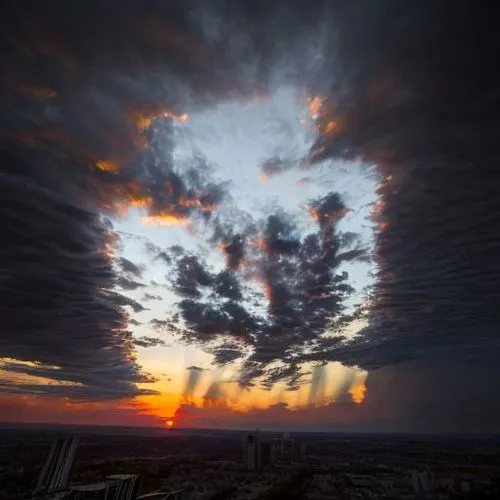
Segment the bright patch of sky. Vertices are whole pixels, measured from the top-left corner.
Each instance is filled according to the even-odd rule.
[[[266,99],[245,103],[235,101],[226,103],[192,116],[186,122],[176,124],[174,160],[178,165],[188,164],[195,154],[204,157],[210,170],[209,176],[218,182],[228,182],[230,197],[220,208],[221,213],[235,211],[247,213],[255,220],[263,220],[272,210],[281,209],[297,217],[300,229],[303,234],[317,230],[316,224],[308,216],[307,203],[334,190],[341,194],[349,211],[339,225],[339,230],[359,233],[367,248],[373,248],[373,224],[368,220],[376,198],[375,190],[377,182],[367,167],[359,164],[326,163],[307,169],[300,166],[314,138],[314,132],[305,97],[293,89],[285,88]],[[160,261],[152,262],[144,248],[146,239],[160,248],[179,245],[191,251],[201,252],[215,271],[224,268],[224,258],[221,252],[207,241],[208,235],[202,226],[194,224],[186,227],[145,225],[141,223],[140,212],[134,209],[127,218],[116,223],[116,228],[125,234],[123,256],[137,263],[147,263],[142,281],[148,286],[127,293],[140,302],[145,293],[161,296],[161,300],[152,300],[144,304],[149,309],[133,316],[143,324],[133,327],[133,334],[155,336],[148,322],[153,318],[166,319],[171,313],[178,298],[169,288],[168,268]],[[165,335],[168,345],[146,349],[139,349],[139,363],[157,375],[163,372],[180,373],[191,364],[210,365],[211,357],[196,346],[183,346]],[[350,305],[361,302],[364,289],[372,283],[370,263],[346,263],[343,267],[350,275],[350,283],[359,293],[348,301]],[[290,169],[265,179],[261,171],[262,163],[278,156]],[[354,324],[348,333],[353,334],[357,328]]]

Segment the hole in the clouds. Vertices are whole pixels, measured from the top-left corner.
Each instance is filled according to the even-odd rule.
[[[293,215],[300,238],[318,231],[318,221],[312,215],[310,202],[334,191],[340,194],[347,208],[335,230],[343,234],[347,250],[358,245],[373,253],[374,227],[371,217],[376,197],[377,178],[372,169],[360,163],[325,162],[311,168],[306,160],[318,129],[314,126],[322,103],[320,99],[303,95],[289,87],[256,102],[227,102],[207,111],[192,114],[187,121],[174,124],[175,146],[173,156],[175,168],[181,172],[189,171],[194,162],[211,178],[228,186],[229,195],[210,216],[229,219],[234,231],[243,229],[250,221],[263,220],[268,214],[276,211]],[[212,273],[223,272],[227,264],[223,248],[228,242],[216,244],[210,241],[210,232],[204,217],[195,217],[189,225],[145,225],[139,214],[131,213],[129,219],[119,222],[123,231],[139,234],[160,250],[178,244],[188,254],[201,256]],[[276,402],[283,401],[291,406],[320,405],[344,398],[360,403],[364,396],[364,372],[348,368],[337,369],[335,362],[332,369],[342,382],[329,383],[329,392],[320,396],[311,395],[310,380],[304,379],[289,391],[284,383],[277,383],[272,390]],[[260,321],[266,321],[270,304],[270,293],[265,280],[244,263],[238,271],[242,278],[243,307]],[[346,300],[347,314],[363,301],[367,289],[373,284],[373,263],[345,260],[337,270],[357,290]],[[177,311],[176,304],[187,296],[179,296],[171,282],[176,279],[175,267],[173,263],[165,274],[161,301],[150,305],[150,310],[141,314],[151,320],[161,311],[162,316]],[[322,338],[341,334],[350,340],[366,325],[366,320],[355,320],[342,327],[342,332],[326,330],[318,333]],[[213,300],[212,289],[200,285],[195,300],[208,305]],[[152,269],[146,270],[144,279],[157,282],[157,273],[165,273],[164,262],[156,262]],[[125,255],[132,259],[137,258],[142,244],[135,241],[125,247]],[[246,243],[251,252],[265,245],[257,231]],[[232,379],[237,378],[241,363],[232,362]],[[280,364],[271,364],[267,368],[279,368]],[[245,358],[252,353],[246,349]],[[253,341],[259,340],[252,333]],[[329,122],[324,126],[335,126]]]
[[[375,191],[377,182],[371,168],[355,162],[319,165],[311,169],[304,168],[305,162],[315,137],[314,121],[317,117],[322,100],[318,97],[309,97],[297,89],[284,88],[267,97],[247,102],[235,101],[221,104],[214,109],[190,116],[189,123],[176,127],[177,137],[174,159],[179,162],[188,162],[196,155],[202,155],[213,170],[214,176],[221,181],[229,183],[231,199],[228,203],[256,218],[261,218],[270,211],[278,209],[298,215],[303,231],[313,231],[316,225],[307,215],[307,206],[310,200],[321,196],[330,191],[338,191],[344,199],[349,210],[338,226],[342,232],[359,234],[361,243],[372,253],[374,242],[373,227],[369,219],[377,198]],[[371,264],[357,263],[353,265],[347,263],[342,266],[352,277],[352,281],[362,289],[372,285]],[[223,261],[219,252],[214,252],[213,259],[222,267]],[[262,292],[265,300],[266,292],[255,282],[251,287]]]

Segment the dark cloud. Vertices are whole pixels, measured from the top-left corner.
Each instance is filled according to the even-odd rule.
[[[166,320],[155,318],[154,318],[150,321],[150,325],[155,329],[161,332],[172,332],[176,331],[177,328],[175,324],[175,319],[176,321],[175,314],[172,319]]]
[[[140,266],[136,264],[125,258],[122,257],[118,259],[118,264],[123,272],[123,273],[127,274],[132,275],[140,279],[144,270],[144,266]]]
[[[135,337],[133,341],[134,345],[145,348],[152,347],[162,346],[166,344],[164,340],[155,337],[145,336],[141,336],[143,337],[136,338]]]
[[[124,4],[119,13],[91,2],[76,12],[60,2],[49,2],[43,10],[34,2],[28,2],[22,12],[9,2],[2,7],[2,36],[0,42],[3,74],[9,75],[2,83],[2,146],[1,153],[2,199],[8,204],[2,211],[2,234],[9,240],[1,249],[3,277],[1,315],[6,331],[0,341],[0,356],[58,366],[61,374],[70,369],[79,374],[84,389],[68,389],[70,397],[95,390],[108,397],[132,396],[140,393],[135,384],[144,380],[131,352],[133,344],[126,331],[128,318],[122,306],[130,306],[136,313],[145,309],[138,302],[112,291],[115,284],[128,291],[140,287],[141,268],[126,259],[116,261],[122,275],[114,275],[112,248],[116,246],[112,226],[98,214],[117,214],[132,204],[143,206],[149,215],[176,223],[195,214],[207,215],[224,196],[223,189],[195,172],[178,173],[173,170],[170,152],[171,119],[160,117],[168,104],[159,100],[160,93],[138,76],[137,63],[148,65],[170,56],[150,38],[143,44],[134,45],[133,38],[153,33],[155,29],[143,30],[148,20],[135,18],[132,6]],[[111,384],[108,390],[95,380],[89,381],[84,374],[94,372]],[[159,118],[148,133],[142,134],[140,130],[159,109]],[[176,15],[178,29],[187,28],[186,17],[180,10]],[[178,60],[169,67],[182,73],[183,63]],[[122,31],[120,27],[129,23],[133,18],[135,29]],[[169,52],[176,60],[177,49]],[[128,49],[121,44],[129,39]]]
[[[201,297],[201,293],[200,288],[212,286],[213,278],[209,271],[205,268],[204,264],[200,263],[199,258],[193,255],[187,255],[179,260],[176,270],[176,277],[173,286],[174,291],[181,296],[196,298]]]
[[[249,339],[250,335],[256,332],[259,325],[257,319],[241,305],[235,302],[228,301],[217,304],[201,302],[197,302],[190,299],[185,299],[178,304],[185,324],[187,329],[183,338],[189,342],[210,342],[220,335],[225,336],[230,336],[240,339]]]
[[[181,225],[191,219],[214,222],[213,212],[227,200],[226,187],[214,182],[200,158],[181,170],[173,161],[173,123],[184,114],[224,100],[269,92],[282,83],[300,85],[310,93],[319,92],[327,97],[316,117],[318,137],[309,157],[309,167],[325,159],[360,160],[376,165],[382,179],[374,224],[378,226],[375,256],[378,272],[366,329],[353,342],[336,341],[321,353],[319,337],[342,312],[346,297],[352,292],[348,276],[338,269],[341,262],[367,258],[362,247],[345,241],[334,224],[345,208],[335,192],[311,204],[319,233],[296,235],[293,221],[277,216],[262,226],[262,253],[232,243],[236,231],[224,231],[228,269],[233,272],[248,263],[243,277],[261,285],[266,294],[265,312],[244,307],[235,296],[238,287],[217,282],[196,256],[181,256],[174,288],[183,298],[179,310],[192,341],[203,342],[221,334],[245,339],[254,354],[243,367],[242,384],[262,375],[270,360],[283,359],[288,366],[293,352],[306,356],[301,347],[317,342],[311,357],[373,368],[429,355],[442,356],[444,365],[451,351],[498,352],[500,198],[497,192],[498,167],[497,148],[498,69],[494,63],[499,46],[494,30],[486,29],[499,12],[497,6],[479,8],[467,2],[349,2],[223,2],[218,10],[203,2],[156,2],[146,9],[138,3],[122,2],[119,9],[92,1],[79,5],[52,1],[2,5],[1,67],[4,78],[0,87],[2,231],[2,283],[0,355],[80,373],[80,382],[91,391],[99,389],[83,374],[96,372],[118,388],[114,395],[136,394],[142,372],[133,358],[124,305],[140,313],[144,306],[114,291],[116,284],[129,291],[140,286],[139,275],[114,257],[117,237],[102,215],[122,214],[131,206],[141,207],[156,222]],[[313,68],[310,56],[319,51],[326,55]],[[273,174],[281,166],[268,165]]]
[[[0,356],[25,361],[35,361],[48,365],[60,367],[60,373],[68,372],[85,388],[71,391],[75,395],[89,391],[99,392],[100,383],[99,378],[109,380],[116,389],[116,396],[134,395],[140,392],[134,385],[142,379],[139,367],[130,355],[132,344],[126,330],[126,316],[120,305],[122,299],[111,291],[114,284],[112,261],[101,249],[112,243],[109,232],[97,216],[76,206],[73,200],[63,196],[64,176],[58,166],[47,162],[47,169],[38,169],[38,161],[27,153],[2,151],[2,153],[3,177],[1,192],[6,204],[3,210],[2,231],[6,239],[1,248],[3,276],[1,291],[3,296],[0,311],[5,330],[0,339]],[[113,392],[112,386],[106,389],[106,396]],[[89,378],[87,373],[96,373],[95,377]],[[124,303],[135,306],[124,299]]]
[[[215,276],[214,281],[214,291],[220,296],[231,300],[238,301],[242,299],[243,297],[240,284],[235,274],[229,271],[222,271]]]
[[[156,256],[156,259],[161,260],[166,264],[169,265],[172,263],[172,260],[168,253],[164,251],[160,251]]]
[[[170,247],[169,248],[168,250],[171,255],[178,257],[180,257],[182,254],[183,256],[184,251],[183,247],[179,245],[174,245]]]
[[[485,351],[498,348],[496,302],[500,294],[497,278],[500,272],[495,256],[499,245],[495,235],[500,226],[500,204],[494,179],[500,176],[494,139],[497,118],[491,115],[498,105],[498,71],[493,67],[483,72],[479,60],[497,50],[498,40],[478,32],[488,14],[476,8],[469,18],[464,12],[465,1],[452,9],[440,8],[433,12],[429,23],[429,4],[413,5],[397,10],[358,13],[349,9],[352,19],[349,30],[362,27],[363,37],[355,40],[341,30],[338,51],[345,65],[349,55],[360,54],[352,72],[345,75],[342,87],[334,90],[317,127],[333,119],[336,124],[328,134],[320,134],[313,152],[313,159],[358,157],[379,167],[381,181],[378,190],[380,200],[375,208],[374,222],[378,227],[376,242],[377,281],[374,289],[369,325],[358,339],[347,345],[338,345],[325,356],[329,358],[372,368],[439,353],[445,359],[453,351],[482,347]],[[466,33],[475,33],[479,29],[472,45],[462,41]],[[467,68],[467,77],[458,79],[459,68]],[[438,24],[445,26],[439,33],[432,28]],[[383,38],[373,44],[375,32]]]
[[[343,313],[344,299],[354,291],[347,283],[348,276],[346,272],[339,273],[337,270],[342,261],[341,252],[342,241],[335,227],[337,220],[331,222],[328,227],[322,226],[319,233],[313,233],[299,239],[296,227],[292,222],[281,217],[269,217],[264,234],[264,250],[267,254],[261,263],[259,271],[268,301],[268,311],[271,322],[267,331],[269,336],[264,340],[263,346],[267,344],[268,348],[275,344],[271,350],[265,349],[265,357],[273,357],[278,353],[279,347],[276,343],[277,338],[282,337],[281,357],[285,354],[287,348],[298,347],[305,342],[324,333],[328,325]]]
[[[222,249],[226,257],[226,261],[228,269],[233,270],[238,269],[241,265],[244,258],[244,245],[245,245],[243,237],[240,235],[234,235],[229,242],[221,242]]]
[[[285,172],[289,170],[295,166],[295,162],[285,159],[278,157],[273,157],[268,159],[261,164],[261,178],[264,180],[268,180],[277,175]]]
[[[248,389],[255,386],[255,380],[262,376],[266,373],[265,366],[262,362],[258,362],[251,359],[246,359],[240,371],[238,382],[240,387]]]
[[[162,296],[158,295],[151,294],[146,292],[142,298],[142,301],[155,301],[162,300]]]
[[[310,203],[310,217],[318,222],[319,226],[323,229],[327,228],[332,222],[335,222],[343,218],[347,210],[341,196],[337,193],[331,193]]]
[[[113,400],[119,398],[127,398],[131,396],[130,387],[122,387],[114,385],[111,386],[106,384],[98,386],[89,386],[84,387],[75,385],[60,385],[52,383],[50,384],[24,384],[20,385],[4,384],[0,384],[0,392],[24,395],[55,396],[68,397],[76,400],[87,401]],[[136,394],[148,395],[157,393],[155,391],[147,390],[142,390]]]
[[[244,352],[244,346],[236,343],[225,342],[223,345],[215,347],[210,351],[214,358],[214,364],[221,366],[228,364],[242,357]]]
[[[299,365],[291,363],[287,365],[281,366],[267,370],[266,375],[262,383],[263,387],[269,390],[278,382],[287,382],[288,388],[297,389],[302,382],[304,374]]]
[[[117,278],[116,282],[117,286],[123,289],[124,290],[128,290],[128,291],[137,289],[145,286],[144,284],[127,278],[125,276],[121,276]]]
[[[352,234],[339,232],[335,227],[345,211],[339,196],[333,193],[316,204],[326,215],[339,210],[333,203],[335,199],[342,212],[335,217],[328,215],[319,225],[319,231],[303,236],[294,218],[282,212],[268,216],[261,224],[253,222],[246,234],[254,233],[254,241],[249,245],[244,268],[211,273],[200,256],[185,255],[177,260],[174,272],[174,290],[181,296],[187,297],[177,304],[181,321],[177,330],[185,341],[209,344],[221,337],[231,338],[241,342],[228,348],[222,347],[212,349],[216,363],[224,364],[251,352],[241,376],[244,386],[251,382],[250,374],[263,375],[272,361],[279,360],[285,363],[284,369],[270,371],[263,382],[267,387],[275,381],[284,380],[292,386],[299,380],[300,368],[297,364],[302,349],[312,341],[321,337],[329,327],[339,326],[343,312],[345,299],[355,290],[347,284],[348,276],[345,271],[337,272],[341,263],[350,260],[362,260],[367,254],[359,245],[359,240]],[[256,292],[248,287],[249,281],[261,287],[262,293],[257,295],[255,308],[250,300]],[[254,227],[261,227],[260,234]],[[309,356],[318,351],[310,350]]]
[[[109,295],[109,300],[115,304],[119,306],[129,306],[133,311],[137,313],[146,310],[143,305],[128,296],[117,294],[118,293],[113,293]]]
[[[267,220],[263,234],[262,246],[271,254],[280,254],[284,255],[293,254],[299,249],[300,244],[298,231],[293,220],[284,213],[270,215]]]

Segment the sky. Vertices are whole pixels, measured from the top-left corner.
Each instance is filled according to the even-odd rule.
[[[1,85],[1,229],[4,235],[0,263],[0,421],[84,424],[374,432],[491,432],[499,430],[498,297],[500,208],[495,181],[500,175],[496,144],[498,71],[480,64],[478,55],[495,57],[498,41],[484,29],[492,13],[470,9],[467,1],[448,6],[425,2],[252,2],[152,2],[146,5],[131,1],[72,5],[62,2],[28,2],[22,11],[11,1],[2,6],[1,65],[6,77]]]

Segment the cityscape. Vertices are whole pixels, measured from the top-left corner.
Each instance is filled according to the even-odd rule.
[[[500,498],[500,439],[490,436],[478,437],[407,435],[357,435],[325,433],[282,433],[208,430],[77,427],[36,429],[12,427],[1,431],[0,498],[8,500],[34,499],[109,500],[279,499],[398,500],[436,500]]]

